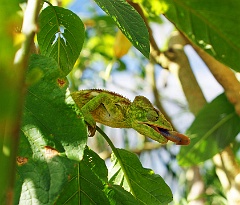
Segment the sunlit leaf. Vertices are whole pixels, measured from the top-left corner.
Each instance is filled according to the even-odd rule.
[[[82,48],[85,36],[84,30],[84,26],[80,18],[74,13],[69,10],[59,7],[53,6],[49,6],[41,12],[39,19],[40,30],[37,36],[38,41],[41,53],[46,56],[53,57],[57,62],[64,74],[67,75],[72,69],[79,55]]]
[[[30,86],[27,92],[22,129],[22,137],[26,137],[30,144],[34,142],[39,144],[38,146],[40,150],[47,146],[53,147],[61,153],[65,153],[70,158],[76,160],[81,160],[87,139],[87,134],[83,118],[77,117],[75,112],[65,103],[65,95],[68,84],[67,79],[63,76],[59,75],[58,67],[54,59],[38,55],[34,55],[31,59],[29,73],[37,68],[42,70],[42,75],[43,75],[39,81]],[[40,151],[38,150],[32,150],[35,151]]]
[[[35,80],[27,80],[33,83],[28,89],[25,105],[21,130],[21,135],[17,163],[18,163],[15,198],[16,204],[53,204],[63,187],[67,181],[69,169],[73,168],[73,164],[70,159],[80,161],[83,155],[84,147],[86,146],[87,134],[83,119],[77,117],[75,112],[65,103],[65,93],[68,85],[67,80],[64,76],[59,75],[58,65],[53,58],[37,55],[33,55],[31,59],[27,76]],[[36,72],[41,74],[35,75]]]
[[[154,0],[133,0],[133,2],[141,4],[143,8],[145,11],[145,15],[149,17],[153,17],[158,16],[166,11],[168,8],[167,4],[164,3],[164,1]]]
[[[167,204],[172,201],[172,194],[170,189],[161,177],[153,172],[153,171],[149,169],[143,168],[139,160],[136,155],[123,149],[117,149],[118,154],[120,158],[119,160],[114,154],[112,157],[112,162],[113,164],[110,170],[109,174],[110,182],[123,186],[127,191],[131,191],[132,193],[138,201],[144,204],[152,205],[159,204]]]
[[[65,187],[62,193],[55,204],[102,204],[106,205],[110,204],[108,199],[104,191],[104,185],[107,181],[107,169],[104,161],[95,153],[87,148],[85,148],[84,156],[81,162],[75,164],[75,169],[69,174],[69,178],[68,183],[66,183]]]
[[[112,185],[110,184],[104,188],[106,189],[104,190],[107,195],[109,199],[111,204],[122,205],[122,204],[127,205],[140,205],[144,204],[139,201],[132,195],[123,188],[122,187],[117,185]]]
[[[68,168],[73,167],[73,164],[67,158],[56,156],[52,158],[48,158],[42,150],[37,151],[39,148],[37,143],[31,145],[31,148],[35,149],[34,154],[34,158],[26,157],[26,163],[22,165],[18,165],[17,170],[16,182],[15,193],[15,204],[52,204],[56,199],[66,183],[68,178]]]
[[[164,0],[165,3],[168,4],[168,9],[165,16],[176,25],[176,27],[186,34],[190,40],[199,46],[218,60],[229,66],[236,71],[240,71],[240,40],[239,36],[240,30],[240,17],[239,19],[240,1],[238,0],[220,0],[203,0],[199,1],[191,0],[188,1],[184,0]]]
[[[96,60],[99,60],[99,53],[107,58],[112,59],[113,55],[113,49],[108,49],[111,48],[112,48],[114,44],[114,37],[110,35],[106,34],[107,35],[99,36],[95,36],[90,39],[89,40],[87,43],[87,47],[91,52],[91,57],[93,57],[95,53],[97,56]]]
[[[116,35],[114,46],[114,55],[118,58],[120,58],[126,54],[127,54],[132,45],[131,43],[121,31],[118,31]]]

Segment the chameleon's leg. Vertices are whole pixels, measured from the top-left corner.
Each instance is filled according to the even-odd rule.
[[[91,137],[95,135],[96,129],[96,123],[91,114],[90,113],[91,110],[90,109],[88,105],[88,103],[82,107],[81,111],[84,117],[84,119],[88,126],[88,136]]]
[[[81,111],[84,117],[84,119],[88,125],[89,136],[91,137],[94,136],[96,129],[96,123],[94,119],[91,114],[91,112],[98,108],[108,97],[108,96],[103,93],[102,95],[101,93],[92,99],[81,108]]]
[[[88,137],[93,137],[95,135],[96,129],[96,125],[93,127],[89,125],[88,126]]]

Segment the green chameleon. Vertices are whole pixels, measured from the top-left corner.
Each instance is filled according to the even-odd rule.
[[[112,127],[117,128],[132,128],[141,134],[161,143],[167,143],[168,140],[175,142],[178,145],[187,145],[190,143],[190,139],[186,136],[173,131],[171,124],[167,121],[161,112],[155,108],[153,106],[149,100],[143,96],[136,96],[133,102],[122,96],[116,93],[105,90],[97,89],[88,89],[70,93],[77,106],[80,108],[85,120],[88,125],[88,129],[91,137],[95,134],[96,128],[96,122]]]

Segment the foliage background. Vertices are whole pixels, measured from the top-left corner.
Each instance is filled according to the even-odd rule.
[[[82,117],[76,118],[74,102],[65,103],[65,91],[68,86],[71,91],[93,87],[110,89],[133,99],[135,95],[146,95],[172,121],[177,130],[188,133],[193,142],[187,147],[180,148],[170,143],[164,147],[141,136],[132,130],[116,130],[102,127],[117,147],[124,148],[138,154],[144,167],[149,167],[162,176],[173,192],[175,204],[195,203],[210,204],[237,204],[239,200],[239,164],[239,141],[237,137],[240,127],[239,115],[240,111],[239,82],[236,77],[239,70],[239,35],[240,27],[238,13],[240,6],[238,1],[214,1],[210,2],[182,1],[159,1],[137,0],[130,3],[143,17],[150,32],[151,57],[150,61],[143,56],[148,56],[148,49],[144,48],[147,33],[143,30],[139,30],[139,25],[131,18],[125,22],[116,15],[129,15],[124,1],[118,1],[113,10],[109,1],[82,2],[80,7],[77,1],[68,5],[83,21],[86,31],[84,45],[82,35],[79,39],[78,31],[83,29],[83,23],[71,20],[78,28],[74,31],[73,24],[69,26],[64,20],[64,15],[70,15],[67,10],[57,7],[55,11],[48,10],[51,16],[56,16],[56,22],[40,17],[40,29],[37,40],[42,56],[34,56],[28,61],[29,53],[32,53],[30,42],[36,30],[29,34],[22,28],[27,40],[18,35],[14,36],[7,28],[20,32],[20,24],[16,6],[18,2],[6,3],[6,10],[1,15],[2,28],[1,37],[1,88],[0,92],[1,100],[1,144],[2,148],[1,162],[5,168],[1,172],[1,194],[13,186],[14,164],[17,155],[17,171],[15,188],[14,203],[25,202],[50,204],[54,201],[58,203],[79,203],[80,198],[84,204],[103,201],[107,204],[121,200],[136,203],[135,199],[127,192],[122,190],[117,184],[122,184],[126,178],[116,177],[114,171],[111,179],[107,180],[107,166],[93,151],[83,148],[87,140],[87,135]],[[104,159],[109,166],[110,149],[102,136],[98,135],[92,139],[88,139],[88,145]],[[141,193],[144,199],[134,195],[140,203],[152,194],[150,186],[144,194],[127,183],[125,189],[134,193]],[[13,40],[22,42],[23,59],[12,64],[14,55],[20,44],[13,47]],[[128,51],[130,45],[115,26],[114,19],[142,54],[133,47]],[[164,182],[159,182],[164,187],[165,195],[159,198],[163,204],[171,200],[171,195]],[[115,155],[135,159],[132,154],[120,149],[115,149],[111,146]],[[151,171],[144,169],[140,165],[135,168],[152,177],[157,177]],[[127,166],[129,160],[117,162],[113,157],[113,170],[123,163]],[[75,47],[60,55],[57,51],[67,48],[68,42]],[[18,137],[21,122],[21,135],[18,154],[12,150],[18,150]],[[171,34],[176,28],[185,35]],[[133,172],[126,175],[136,182],[140,177],[133,179]],[[51,2],[66,7],[67,2]],[[96,3],[112,17],[106,16]],[[54,178],[63,179],[56,183],[51,183]],[[136,30],[141,34],[133,38]],[[213,102],[205,106],[206,99]],[[90,186],[86,181],[96,182]],[[12,200],[10,195],[7,199],[7,203]],[[226,93],[215,98],[222,91]],[[82,49],[79,59],[77,53]],[[217,85],[212,75],[221,86]],[[50,29],[52,33],[45,35]],[[21,110],[25,101],[24,111]],[[56,32],[59,35],[56,42]],[[80,186],[83,191],[77,191]],[[139,45],[137,41],[144,41]],[[183,169],[179,165],[188,167]],[[222,64],[214,59],[221,60]],[[86,196],[99,196],[95,198]],[[192,72],[196,75],[197,82]],[[25,87],[29,87],[27,93]],[[82,133],[80,139],[78,133]],[[9,173],[5,170],[13,170]]]

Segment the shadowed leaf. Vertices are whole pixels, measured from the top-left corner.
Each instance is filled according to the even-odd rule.
[[[195,165],[206,160],[212,158],[216,154],[221,151],[232,142],[240,131],[240,118],[235,112],[233,105],[229,102],[224,94],[221,94],[210,103],[205,106],[199,113],[194,121],[186,133],[191,139],[190,145],[181,148],[180,152],[177,158],[180,165],[185,166]]]

